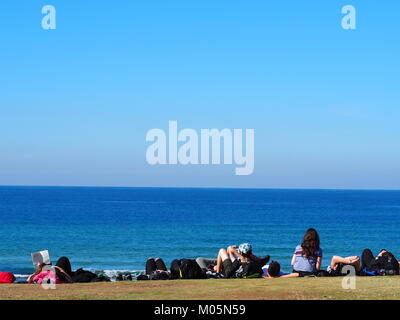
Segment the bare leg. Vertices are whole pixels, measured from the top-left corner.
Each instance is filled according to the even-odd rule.
[[[220,249],[219,253],[218,254],[217,260],[217,264],[214,268],[215,271],[219,273],[223,272],[222,271],[222,265],[223,261],[229,258],[226,249]]]
[[[332,259],[330,267],[334,270],[336,269],[338,264],[341,263],[355,266],[355,267],[358,271],[360,268],[360,261],[359,257],[355,256],[348,257],[344,258],[339,256],[334,256]]]
[[[222,269],[222,261],[220,256],[218,253],[217,259],[217,263],[214,267],[214,271],[220,273]]]

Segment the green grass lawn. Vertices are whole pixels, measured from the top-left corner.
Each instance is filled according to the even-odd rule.
[[[167,300],[171,299],[184,300],[196,299],[205,300],[272,299],[272,300],[289,299],[311,300],[316,299],[400,299],[400,277],[356,277],[356,290],[346,290],[342,288],[342,278],[308,278],[286,279],[247,279],[219,280],[189,280],[167,281],[124,282],[79,284],[69,284],[57,285],[56,290],[44,290],[41,286],[22,284],[0,285],[0,299],[119,299],[150,300]]]

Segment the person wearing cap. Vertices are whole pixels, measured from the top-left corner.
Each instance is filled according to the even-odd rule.
[[[247,243],[242,243],[239,247],[235,246],[230,246],[226,249],[220,249],[217,259],[217,263],[215,267],[214,266],[214,271],[221,273],[227,278],[232,278],[243,263],[247,263],[251,261],[258,261],[262,262],[262,260],[269,261],[269,256],[263,259],[256,257],[252,252],[252,248],[251,244]]]

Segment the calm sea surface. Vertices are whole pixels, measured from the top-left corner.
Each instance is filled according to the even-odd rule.
[[[194,258],[200,256],[214,257],[219,248],[250,241],[257,255],[271,255],[272,259],[279,261],[285,270],[290,271],[290,262],[295,246],[300,243],[305,230],[313,226],[319,231],[324,254],[323,265],[327,266],[332,255],[359,255],[366,246],[376,251],[386,247],[400,258],[400,191],[359,191],[236,189],[173,189],[151,188],[95,188],[61,187],[0,187],[0,271],[11,271],[22,276],[32,272],[31,252],[48,249],[54,263],[62,255],[70,257],[74,270],[80,267],[112,274],[121,270],[136,272],[144,269],[145,260],[149,257],[163,257],[168,264],[175,258]]]

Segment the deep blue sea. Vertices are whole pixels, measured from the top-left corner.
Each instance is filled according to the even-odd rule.
[[[283,190],[259,189],[184,189],[136,188],[46,187],[0,187],[0,271],[10,271],[22,276],[33,272],[30,252],[48,249],[54,263],[62,254],[70,258],[74,269],[81,268],[102,271],[112,275],[119,271],[137,272],[144,269],[145,262],[148,257],[162,257],[168,264],[175,258],[195,258],[199,256],[214,257],[221,247],[244,242],[252,243],[255,255],[271,255],[272,259],[280,262],[286,271],[291,271],[290,262],[295,246],[300,243],[307,228],[314,227],[319,231],[324,255],[323,265],[327,266],[332,255],[359,255],[366,246],[376,251],[384,247],[400,257],[400,191]]]

